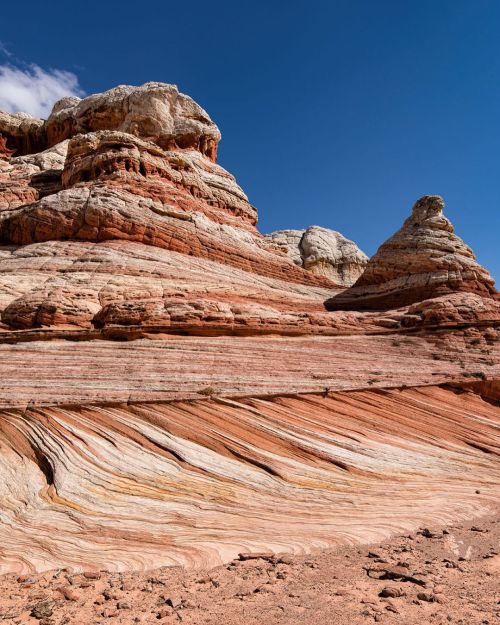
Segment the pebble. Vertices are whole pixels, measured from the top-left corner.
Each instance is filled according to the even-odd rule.
[[[433,593],[427,592],[420,592],[417,594],[417,598],[422,601],[431,602],[432,602],[436,601],[436,597]]]
[[[103,595],[106,600],[119,600],[119,595],[115,592],[111,592],[107,590],[103,592]]]
[[[404,595],[403,591],[400,589],[396,587],[390,586],[386,586],[380,591],[379,596],[385,598],[391,598],[400,597]]]
[[[122,583],[121,587],[120,587],[122,591],[132,591],[134,590],[136,586],[135,585],[132,581],[126,581]]]
[[[52,616],[53,612],[52,608],[53,604],[46,602],[42,602],[35,605],[32,609],[30,615],[35,618],[39,619],[43,619]]]
[[[432,531],[428,528],[423,528],[420,533],[421,533],[421,535],[427,538],[437,538],[441,536],[441,534]]]
[[[178,607],[181,603],[182,602],[182,598],[178,595],[174,594],[170,594],[165,600],[165,604],[174,608]]]
[[[238,559],[242,561],[257,559],[262,559],[269,560],[275,558],[274,553],[270,552],[243,552],[238,554]]]
[[[68,587],[62,587],[58,589],[67,601],[77,601],[81,598],[80,597],[79,593],[75,590]]]
[[[117,604],[117,609],[123,610],[124,609],[131,609],[131,607],[129,603],[125,601],[119,601]]]

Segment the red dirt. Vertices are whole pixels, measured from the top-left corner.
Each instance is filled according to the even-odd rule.
[[[0,578],[0,618],[5,624],[61,625],[110,623],[123,624],[184,623],[188,625],[242,624],[291,625],[334,623],[338,625],[364,625],[373,622],[412,625],[436,624],[493,625],[500,617],[498,574],[500,570],[500,518],[498,514],[443,529],[432,528],[369,546],[348,547],[311,556],[252,554],[205,572],[187,572],[179,567],[163,568],[145,573],[112,573],[92,571],[77,575],[66,569],[38,575],[7,575]]]

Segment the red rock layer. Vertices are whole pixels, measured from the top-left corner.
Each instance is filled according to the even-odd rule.
[[[99,335],[64,332],[60,338],[55,329],[19,336],[15,333],[6,333],[16,342],[8,343],[4,333],[0,347],[0,407],[16,407],[79,404],[83,402],[142,402],[196,399],[204,396],[238,397],[337,391],[341,390],[398,387],[468,382],[500,379],[500,344],[498,331],[470,329],[432,334],[420,333],[404,335],[358,335],[329,337],[237,336],[177,336],[143,333],[147,338],[126,342],[98,340]],[[127,338],[116,330],[107,337]]]
[[[15,150],[12,150],[7,147],[7,139],[5,138],[0,134],[0,160],[7,160],[14,154]]]
[[[443,214],[444,202],[439,196],[423,196],[414,206],[411,215],[400,230],[383,244],[369,262],[365,270],[353,287],[325,302],[329,310],[384,310],[410,305],[417,302],[458,292],[474,293],[487,298],[497,298],[498,294],[494,287],[494,281],[486,269],[478,264],[472,251],[454,232],[453,226]]]
[[[500,496],[499,434],[500,418],[498,409],[473,394],[432,387],[400,391],[337,393],[329,397],[303,396],[233,401],[221,399],[163,404],[127,404],[0,411],[0,495],[3,503],[0,530],[0,571],[24,572],[69,566],[117,570],[166,565],[212,566],[243,551],[295,551],[379,540],[395,532],[406,532],[422,525],[445,523],[487,512]]]
[[[244,192],[236,185],[234,177],[217,165],[204,158],[196,151],[164,151],[154,144],[143,141],[125,133],[102,131],[75,137],[70,141],[62,179],[64,188],[70,188],[81,182],[106,182],[114,187],[126,190],[143,197],[149,197],[164,204],[177,205],[180,211],[202,212],[214,221],[240,227],[246,224],[249,231],[255,233],[257,210],[249,204]]]
[[[0,571],[42,570],[72,564],[125,569],[180,563],[199,565],[218,563],[242,550],[267,549],[300,551],[347,542],[374,540],[425,521],[444,521],[485,511],[498,493],[497,382],[500,378],[500,303],[495,299],[492,282],[429,199],[418,205],[412,218],[370,264],[354,288],[344,291],[325,277],[308,273],[256,229],[257,214],[232,176],[215,163],[219,132],[204,110],[172,86],[152,83],[139,87],[121,87],[82,100],[71,98],[57,102],[47,123],[22,116],[0,116],[0,132],[6,132],[0,168]],[[368,301],[374,312],[325,311],[324,300],[349,302],[354,293],[356,302]],[[471,385],[488,400],[434,385]],[[483,495],[472,502],[468,495],[472,481]],[[403,391],[380,391],[405,386],[430,387]],[[309,255],[323,261],[322,244]],[[347,259],[341,245],[334,263]]]

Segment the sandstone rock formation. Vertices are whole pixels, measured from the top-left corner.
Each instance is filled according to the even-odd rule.
[[[139,87],[121,87],[85,99],[63,98],[46,121],[0,114],[0,448],[0,572],[44,570],[63,566],[141,569],[166,564],[213,565],[248,550],[303,551],[333,545],[378,539],[428,521],[442,522],[486,512],[498,495],[498,381],[500,377],[500,306],[489,277],[441,215],[437,199],[421,201],[399,234],[370,261],[355,287],[346,290],[340,283],[351,281],[366,259],[351,242],[314,226],[288,247],[288,235],[262,236],[257,229],[257,212],[232,176],[215,162],[220,133],[203,109],[172,86],[152,83]],[[327,298],[348,300],[362,288],[375,311],[324,310]]]
[[[370,260],[364,272],[352,288],[331,299],[326,305],[329,310],[347,309],[360,310],[377,310],[395,308],[430,298],[460,291],[474,293],[487,297],[497,296],[493,280],[487,271],[477,263],[472,251],[454,232],[453,226],[443,214],[444,202],[439,196],[424,196],[414,204],[411,216],[404,222],[403,227],[384,243]]]
[[[44,150],[47,146],[47,141],[45,124],[43,120],[34,118],[29,114],[20,112],[13,114],[0,111],[0,134],[5,142],[7,148],[18,155],[30,154]]]
[[[140,87],[120,86],[100,94],[96,94],[81,100],[75,97],[65,98],[56,103],[46,124],[48,147],[77,134],[103,130],[118,130],[151,141],[165,150],[180,149],[194,149],[205,155],[212,161],[216,160],[218,143],[221,137],[218,129],[204,110],[188,96],[178,92],[177,86],[161,83],[149,82]]]
[[[266,235],[267,238],[285,249],[296,264],[316,274],[326,276],[338,284],[345,286],[352,286],[363,272],[368,261],[368,257],[359,249],[355,243],[346,238],[338,232],[317,226],[311,226],[305,230],[284,230],[276,231]]]
[[[169,565],[212,566],[237,556],[238,552],[295,551],[379,540],[390,535],[486,512],[498,501],[500,473],[498,461],[500,410],[471,393],[458,394],[449,389],[425,388],[400,391],[335,393],[330,396],[300,395],[293,397],[230,399],[217,397],[193,402],[119,404],[39,407],[0,412],[0,499],[2,503],[0,572],[28,572],[66,566],[113,570]]]

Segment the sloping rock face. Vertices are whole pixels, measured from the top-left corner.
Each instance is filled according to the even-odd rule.
[[[0,571],[26,572],[67,566],[114,570],[170,565],[209,567],[237,556],[238,552],[301,551],[379,540],[390,535],[487,512],[498,500],[500,476],[498,457],[500,416],[498,409],[477,396],[433,387],[401,391],[336,393],[328,397],[312,395],[292,397],[148,404],[36,408],[0,412],[1,475],[0,494],[2,505]]]
[[[326,276],[338,284],[345,286],[352,286],[363,272],[369,259],[358,247],[354,242],[347,239],[338,232],[317,226],[311,226],[305,230],[284,230],[276,231],[266,235],[267,238],[285,249],[295,263],[316,274]]]
[[[443,214],[444,202],[439,196],[424,196],[415,203],[411,215],[404,223],[402,228],[379,248],[368,264],[364,272],[352,288],[329,300],[326,307],[331,310],[344,309],[376,310],[400,307],[434,297],[457,292],[468,292],[487,297],[497,297],[494,282],[489,273],[478,264],[472,251],[454,232],[453,226]]]
[[[426,200],[402,232],[379,276],[370,263],[354,288],[344,289],[367,260],[351,242],[316,226],[299,235],[262,236],[256,228],[257,213],[232,175],[215,163],[219,131],[204,110],[170,84],[149,83],[141,87],[121,87],[82,100],[66,98],[56,104],[48,121],[0,114],[0,396],[0,573],[44,570],[70,565],[77,568],[138,569],[171,564],[209,566],[230,559],[240,551],[266,550],[302,552],[331,545],[374,540],[427,523],[448,522],[487,511],[498,498],[498,382],[500,378],[500,307],[488,275],[434,207],[436,200]],[[359,287],[387,297],[382,310],[324,310],[328,297],[349,298]],[[396,249],[402,249],[417,279],[413,298]],[[381,277],[375,285],[358,287],[366,273]]]

